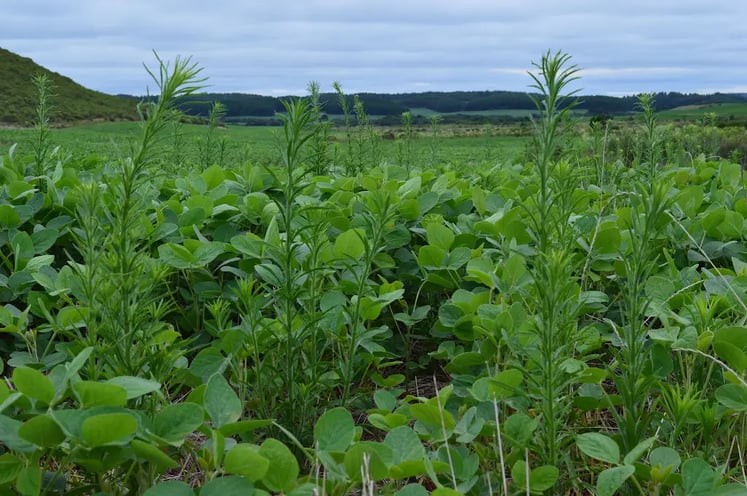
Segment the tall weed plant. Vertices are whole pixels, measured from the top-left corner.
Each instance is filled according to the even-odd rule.
[[[163,285],[168,271],[150,256],[149,233],[153,230],[152,221],[146,214],[149,210],[148,202],[155,194],[151,185],[158,157],[157,146],[163,137],[163,132],[179,115],[177,105],[180,100],[199,91],[205,79],[199,77],[201,69],[189,59],[176,58],[172,67],[157,57],[158,67],[156,72],[148,71],[160,91],[156,100],[140,104],[142,120],[140,137],[133,146],[131,156],[119,160],[111,169],[109,177],[103,178],[106,189],[100,190],[98,184],[84,183],[76,213],[79,226],[76,237],[76,248],[82,259],[82,264],[73,264],[81,290],[80,304],[86,332],[83,342],[96,346],[99,363],[88,371],[94,378],[118,375],[169,375],[174,363],[165,363],[155,342],[167,343],[177,337],[160,318],[170,303]]]
[[[531,196],[532,203],[527,208],[534,237],[536,254],[531,259],[529,270],[534,283],[527,296],[529,309],[535,316],[531,329],[532,339],[523,348],[530,395],[536,402],[541,415],[541,422],[537,433],[538,455],[543,463],[557,467],[565,456],[572,434],[567,427],[571,409],[574,367],[568,367],[575,357],[574,345],[579,295],[579,288],[576,279],[578,262],[573,252],[575,237],[572,222],[574,192],[579,184],[577,173],[562,159],[561,139],[568,123],[572,102],[569,97],[576,92],[564,93],[577,78],[578,67],[570,64],[570,56],[559,52],[552,55],[549,51],[542,58],[540,63],[535,65],[538,73],[530,73],[533,80],[532,88],[540,95],[533,97],[539,115],[534,121],[534,145],[531,152],[536,191]]]

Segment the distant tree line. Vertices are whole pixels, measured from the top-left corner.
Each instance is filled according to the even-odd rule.
[[[363,93],[358,94],[369,116],[397,118],[404,112],[414,109],[425,109],[439,113],[456,113],[498,110],[534,110],[534,105],[527,93],[504,91],[459,91],[455,92],[434,92],[393,94]],[[247,119],[257,122],[256,118],[270,118],[283,111],[281,100],[289,98],[236,93],[207,93],[190,99],[183,104],[182,109],[190,115],[208,117],[212,102],[221,102],[227,109],[226,117],[230,120]],[[746,95],[717,93],[708,95],[670,92],[655,94],[656,111],[666,110],[681,106],[743,102],[747,101]],[[636,96],[615,97],[609,96],[592,95],[578,97],[577,109],[586,111],[588,115],[618,115],[636,111]],[[338,96],[333,93],[323,93],[320,97],[325,113],[331,116],[343,115]],[[504,121],[512,118],[491,116],[491,120]],[[349,95],[351,106],[353,96]]]

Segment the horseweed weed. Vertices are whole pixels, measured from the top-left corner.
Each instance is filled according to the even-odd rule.
[[[744,177],[739,163],[713,157],[721,144],[744,138],[743,131],[716,129],[712,120],[677,130],[660,125],[650,96],[639,97],[644,124],[589,126],[572,113],[579,71],[567,54],[546,52],[531,74],[533,139],[518,159],[498,160],[498,137],[478,135],[473,155],[461,162],[451,147],[447,127],[435,116],[419,131],[415,113],[405,112],[398,132],[376,130],[360,96],[349,96],[333,83],[343,115],[340,131],[326,118],[318,82],[309,83],[308,97],[286,101],[272,157],[252,154],[258,143],[243,143],[239,152],[219,127],[222,108],[214,105],[208,125],[193,137],[179,120],[179,101],[200,92],[204,81],[199,66],[182,57],[151,72],[159,94],[140,103],[140,133],[110,156],[83,154],[49,128],[55,96],[47,82],[37,78],[39,105],[32,145],[11,146],[0,159],[0,344],[7,381],[0,383],[0,492],[21,494],[208,495],[317,494],[475,495],[498,494],[745,494],[744,435],[747,407],[747,268],[744,223],[747,211]]]

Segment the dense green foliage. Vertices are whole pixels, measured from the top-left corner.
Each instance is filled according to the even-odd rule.
[[[23,155],[13,146],[0,158],[0,345],[6,381],[0,382],[0,492],[10,494],[193,495],[309,495],[674,494],[699,496],[744,494],[747,405],[747,182],[738,162],[711,156],[725,134],[713,125],[682,128],[660,126],[650,94],[637,99],[641,114],[635,128],[615,130],[600,123],[575,136],[568,86],[578,74],[567,55],[546,53],[533,76],[537,112],[531,144],[516,159],[457,161],[442,149],[435,119],[433,138],[415,138],[407,115],[396,140],[399,160],[379,155],[381,137],[369,126],[360,100],[353,99],[340,147],[329,146],[316,83],[309,84],[312,98],[286,101],[274,161],[260,164],[222,152],[216,126],[203,127],[202,143],[187,155],[177,105],[201,89],[200,71],[187,58],[152,72],[161,96],[144,108],[138,136],[116,156],[92,158],[74,149],[37,158],[58,137],[39,122],[33,135],[43,142]],[[429,153],[416,152],[415,140],[428,140]]]
[[[133,103],[130,99],[113,96],[87,89],[66,77],[43,68],[29,59],[0,48],[0,124],[12,124],[22,126],[27,126],[33,123],[38,99],[36,89],[30,82],[34,76],[46,75],[51,83],[51,89],[55,103],[50,116],[53,123],[62,124],[85,120],[134,120],[137,116]]]

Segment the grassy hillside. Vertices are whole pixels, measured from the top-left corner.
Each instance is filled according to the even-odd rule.
[[[677,107],[660,113],[660,116],[665,119],[680,120],[697,120],[705,118],[708,114],[712,114],[716,118],[716,122],[725,124],[734,123],[743,123],[747,122],[747,102],[742,103],[728,103],[697,105],[690,105]]]
[[[54,96],[51,101],[55,108],[52,117],[53,125],[85,120],[122,120],[133,119],[137,117],[132,100],[105,94],[87,89],[66,77],[48,70],[31,60],[4,49],[0,48],[0,123],[23,126],[28,125],[32,122],[37,98],[35,88],[31,81],[33,76],[45,72],[54,83]]]

